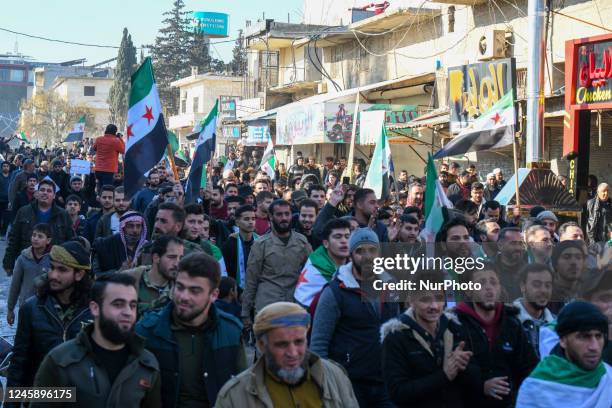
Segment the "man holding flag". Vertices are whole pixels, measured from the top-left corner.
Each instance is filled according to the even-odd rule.
[[[218,99],[211,110],[202,122],[202,126],[196,142],[194,154],[185,190],[185,202],[187,203],[195,201],[199,195],[203,177],[206,173],[206,163],[211,159],[214,152],[216,141],[216,129],[218,113]]]
[[[151,59],[147,57],[131,78],[131,87],[129,99],[129,103],[124,164],[125,170],[124,184],[127,196],[132,197],[142,186],[147,174],[164,156],[168,143],[167,132],[152,67]],[[98,171],[98,163],[96,158],[96,175]]]

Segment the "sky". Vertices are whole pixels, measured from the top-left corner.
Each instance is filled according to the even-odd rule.
[[[118,46],[121,40],[123,27],[127,27],[135,46],[153,43],[163,18],[162,13],[172,8],[172,0],[22,0],[1,2],[0,28],[49,38],[83,43]],[[225,39],[211,39],[212,44],[237,38],[239,29],[244,28],[246,20],[257,21],[265,12],[265,18],[286,22],[289,14],[290,21],[294,23],[301,22],[302,18],[304,0],[269,0],[265,1],[243,0],[185,0],[185,10],[222,12],[230,15],[230,36]],[[18,51],[39,61],[58,62],[87,58],[86,66],[116,57],[118,50],[110,48],[98,48],[63,44],[35,39],[0,31],[0,54],[14,51],[16,40],[18,44]],[[216,44],[211,49],[212,56],[228,62],[232,59],[233,41]]]

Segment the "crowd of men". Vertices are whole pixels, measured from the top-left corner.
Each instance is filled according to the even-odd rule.
[[[330,158],[322,165],[300,155],[291,167],[279,162],[273,180],[257,168],[259,160],[232,151],[224,161],[208,168],[208,181],[196,202],[185,203],[184,181],[163,163],[148,172],[146,185],[132,197],[127,197],[119,161],[124,139],[111,124],[102,137],[64,149],[4,151],[0,188],[1,230],[8,239],[3,268],[11,278],[6,321],[17,328],[7,379],[8,387],[76,387],[76,406],[91,407],[522,407],[548,407],[556,397],[562,406],[608,407],[612,398],[612,239],[612,201],[607,183],[594,184],[581,224],[536,206],[528,215],[502,207],[494,198],[505,184],[503,172],[496,168],[479,182],[477,167],[441,162],[438,178],[453,205],[432,244],[423,240],[425,179],[400,171],[390,196],[381,200],[365,184],[365,163],[355,162],[353,184],[343,184],[347,160]],[[434,283],[449,281],[480,283],[480,290],[445,290],[435,285],[408,291],[406,301],[365,290],[380,275],[372,273],[375,259],[391,252],[417,257],[432,254],[447,260],[471,257],[484,259],[483,268],[460,271],[447,268],[418,271],[413,278]],[[70,172],[70,159],[84,158],[92,162],[92,172],[83,178]],[[562,389],[567,383],[588,389],[582,394]],[[400,280],[391,273],[383,273],[387,282]]]

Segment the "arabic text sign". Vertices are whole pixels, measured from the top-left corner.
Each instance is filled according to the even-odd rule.
[[[86,160],[82,160],[72,159],[70,162],[70,173],[73,174],[90,174],[91,170],[91,166],[90,162]]]
[[[284,145],[322,143],[324,138],[324,103],[318,103],[309,104],[305,103],[298,103],[281,108],[277,111],[276,124],[277,139],[276,140],[276,145]]]
[[[247,146],[262,145],[266,145],[270,137],[269,124],[267,120],[263,120],[259,121],[254,121],[249,123],[248,128],[248,135],[245,143]]]
[[[612,101],[612,40],[585,44],[578,48],[577,59],[576,63],[578,68],[576,71],[576,91],[574,97],[573,103],[578,104],[607,102]]]
[[[450,125],[452,133],[458,133],[471,124],[473,120],[488,110],[508,92],[514,92],[516,80],[515,63],[514,58],[510,58],[481,63],[449,68],[449,91]]]

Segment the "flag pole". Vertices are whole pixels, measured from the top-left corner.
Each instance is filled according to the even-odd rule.
[[[349,154],[347,162],[347,167],[344,171],[344,177],[349,177],[351,184],[353,180],[354,154],[356,135],[359,108],[360,100],[360,92],[358,87],[357,89],[355,106],[353,118],[352,129],[351,144],[349,150]]]
[[[519,211],[520,213],[520,203],[519,184],[518,165],[517,142],[519,133],[516,133],[514,137],[513,138],[513,151],[515,178],[515,185],[516,203],[516,207]]]
[[[168,159],[174,175],[176,182],[180,182],[177,168],[174,159],[174,151],[173,153],[171,144],[167,144],[167,153]]]

